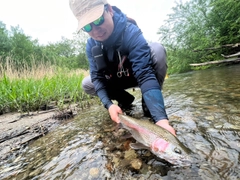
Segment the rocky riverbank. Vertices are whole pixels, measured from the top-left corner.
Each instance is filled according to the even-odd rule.
[[[10,113],[4,114],[0,116],[0,161],[2,164],[6,160],[10,158],[14,158],[18,156],[31,141],[35,140],[45,135],[50,131],[54,129],[59,125],[65,120],[71,118],[76,115],[76,111],[70,110],[60,111],[56,109],[52,109],[52,110],[22,114],[20,113]]]

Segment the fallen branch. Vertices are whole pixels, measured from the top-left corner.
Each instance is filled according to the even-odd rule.
[[[43,132],[42,128],[43,129],[42,125],[38,125],[38,124],[51,118],[52,117],[47,117],[49,118],[46,118],[34,124],[30,127],[26,127],[25,129],[18,131],[16,131],[10,134],[6,134],[1,137],[0,138],[0,143],[4,143],[3,142],[17,137],[30,133],[34,133],[35,130],[35,133],[37,129],[39,131],[40,128],[42,135],[43,134],[47,133],[44,131],[48,131],[49,130],[44,130]]]
[[[235,63],[240,62],[240,58],[236,58],[238,59],[230,59],[220,60],[207,62],[201,63],[190,64],[190,66],[199,66],[210,65],[214,64],[229,63],[233,63],[231,62]]]
[[[220,56],[223,56],[225,58],[229,58],[233,57],[240,56],[240,52],[237,52],[237,53],[229,55],[220,54],[222,55]]]
[[[235,43],[237,44],[228,44],[217,47],[206,48],[204,49],[197,49],[192,51],[195,52],[196,52],[208,50],[214,50],[223,48],[228,47],[235,48],[239,46],[240,46],[240,43]]]

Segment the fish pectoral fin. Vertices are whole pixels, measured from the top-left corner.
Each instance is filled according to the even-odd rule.
[[[121,140],[126,139],[132,138],[132,135],[130,134],[124,134],[126,135],[122,135],[120,138]]]
[[[130,147],[133,149],[148,149],[149,151],[149,147],[146,146],[138,142],[136,143],[130,143]]]

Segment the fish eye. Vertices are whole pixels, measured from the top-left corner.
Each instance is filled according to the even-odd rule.
[[[174,152],[178,154],[182,154],[181,150],[177,148],[174,148]]]

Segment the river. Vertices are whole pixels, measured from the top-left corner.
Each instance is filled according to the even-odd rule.
[[[177,131],[177,136],[182,143],[193,151],[196,157],[202,161],[198,162],[193,161],[191,167],[175,167],[165,161],[158,158],[152,154],[147,150],[132,150],[128,148],[128,143],[133,141],[133,139],[122,138],[124,132],[115,128],[116,124],[111,121],[106,110],[100,105],[94,105],[90,108],[82,112],[75,118],[64,123],[58,128],[52,132],[30,144],[17,158],[7,161],[9,162],[0,168],[1,172],[0,179],[42,179],[65,179],[69,180],[78,179],[87,179],[91,180],[104,179],[111,179],[115,180],[124,179],[161,179],[165,180],[170,179],[184,180],[187,179],[194,180],[198,179],[207,180],[216,180],[220,179],[229,180],[235,180],[240,179],[240,65],[233,65],[169,76],[164,83],[163,93],[166,109],[169,116],[170,122]],[[138,88],[134,91],[130,90],[129,92],[135,95],[134,108],[130,113],[134,116],[141,118],[142,114],[141,107],[141,96]],[[133,168],[132,165],[134,160],[139,162],[140,166]]]

